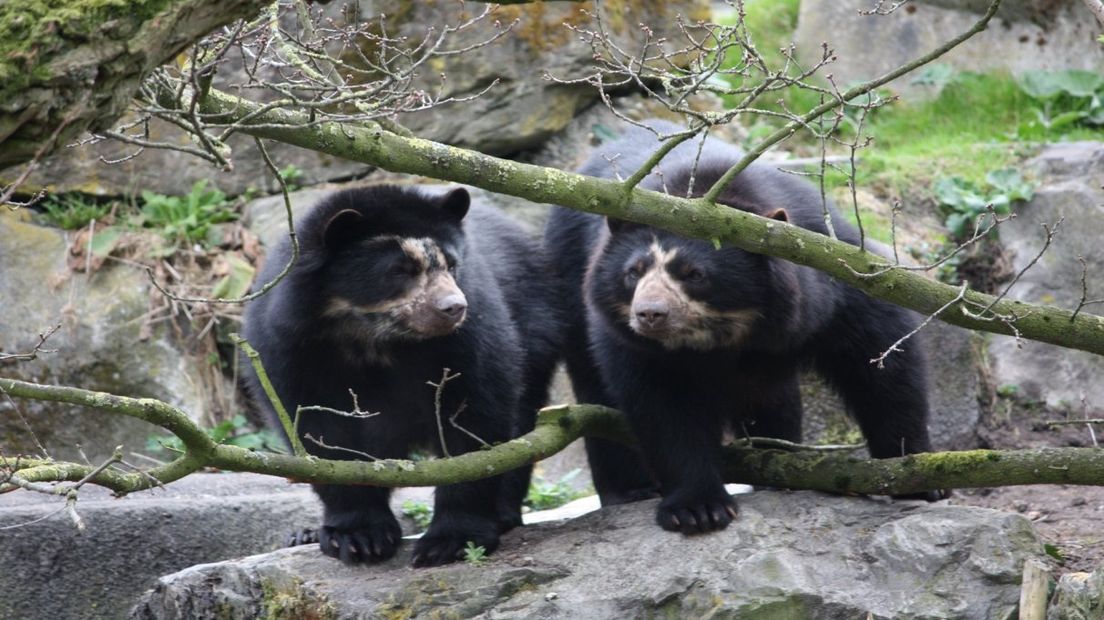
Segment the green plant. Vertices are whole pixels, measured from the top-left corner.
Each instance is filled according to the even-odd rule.
[[[1033,108],[1036,118],[1021,124],[1017,133],[1022,137],[1036,139],[1048,131],[1064,130],[1076,124],[1095,126],[1104,126],[1104,75],[1093,71],[1071,69],[1060,71],[1029,71],[1022,74],[1017,81],[1020,88],[1039,105]]]
[[[976,184],[959,176],[943,177],[937,180],[932,188],[936,199],[946,216],[945,224],[954,237],[961,238],[968,236],[978,218],[986,212],[990,204],[997,215],[1008,215],[1012,202],[1030,200],[1033,194],[1035,184],[1022,179],[1018,171],[1009,167],[989,172],[985,178],[987,188],[983,188]]]
[[[41,204],[43,216],[48,224],[67,230],[77,230],[85,227],[93,220],[101,220],[111,212],[112,205],[92,202],[80,194],[56,194],[48,197]]]
[[[463,559],[468,564],[472,566],[480,566],[486,562],[486,549],[482,546],[476,546],[473,541],[468,541],[467,545],[463,551],[464,555]]]
[[[305,172],[294,164],[289,164],[279,171],[280,176],[289,191],[294,191],[300,187],[299,183]]]
[[[244,415],[238,414],[232,418],[219,423],[213,427],[205,429],[208,435],[217,443],[236,446],[251,450],[263,449],[268,451],[285,452],[284,444],[278,433],[269,429],[253,430]],[[171,452],[183,452],[184,447],[180,439],[172,435],[152,435],[147,438],[146,449],[154,453]]]
[[[402,514],[412,519],[421,532],[428,528],[433,516],[433,508],[426,502],[411,500],[405,500],[401,506],[401,510]]]
[[[957,77],[952,66],[942,63],[932,63],[922,68],[910,82],[912,85],[931,86],[942,88],[953,82]]]
[[[555,508],[588,494],[587,492],[578,490],[571,485],[572,480],[580,474],[581,470],[577,468],[565,474],[557,483],[552,483],[539,476],[534,475],[529,487],[528,492],[523,504],[534,510],[546,510]]]
[[[202,180],[195,183],[191,191],[186,196],[168,196],[146,191],[142,192],[143,205],[134,223],[143,227],[158,229],[162,236],[174,247],[183,243],[189,244],[214,245],[218,241],[209,239],[212,225],[237,220],[238,215],[221,191],[207,188],[207,182]]]

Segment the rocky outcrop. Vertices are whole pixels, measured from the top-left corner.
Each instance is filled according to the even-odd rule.
[[[444,48],[456,51],[487,40],[496,32],[495,22],[504,27],[518,20],[512,31],[488,45],[458,54],[437,57],[421,68],[412,89],[420,89],[436,97],[466,99],[494,86],[476,98],[400,116],[397,120],[420,137],[495,154],[509,154],[536,147],[565,127],[579,112],[598,99],[598,92],[589,85],[565,85],[544,78],[545,74],[563,79],[577,79],[594,73],[593,49],[565,25],[593,28],[591,20],[576,3],[528,3],[497,7],[492,16],[452,36]],[[169,195],[185,194],[195,181],[206,178],[229,195],[239,195],[249,188],[272,189],[272,182],[251,137],[236,135],[226,142],[233,150],[234,171],[223,172],[205,162],[176,151],[147,150],[138,158],[109,166],[99,159],[117,160],[135,150],[130,145],[106,144],[68,149],[45,161],[25,187],[28,191],[43,185],[55,191],[79,191],[100,195],[119,195],[137,188]],[[425,38],[427,26],[438,32],[472,17],[482,8],[450,2],[416,3],[401,0],[376,0],[361,2],[335,2],[325,7],[325,16],[340,23],[353,13],[370,20],[385,12],[390,33],[417,42]],[[631,0],[603,3],[605,26],[619,45],[639,38],[639,23],[649,24],[654,39],[668,37],[672,42],[685,41],[675,16],[684,16],[688,25],[709,17],[709,3],[702,0],[657,1]],[[302,185],[360,177],[373,170],[368,166],[284,145],[272,145],[269,150],[280,167],[294,165],[302,171]],[[232,89],[247,81],[244,73],[226,67],[215,78],[215,87]],[[149,140],[190,144],[187,139],[165,125],[153,123]],[[264,96],[260,91],[249,91],[249,96]],[[4,173],[14,179],[18,170]]]
[[[989,4],[988,0],[935,0],[908,3],[889,15],[860,15],[859,10],[870,10],[875,3],[867,0],[839,0],[831,2],[802,2],[795,38],[801,58],[808,62],[821,57],[821,43],[826,42],[838,58],[824,72],[833,74],[835,83],[843,85],[872,79],[931,51],[970,28]],[[1094,17],[1081,0],[1005,0],[986,30],[976,35],[938,60],[964,71],[1007,71],[1015,74],[1028,70],[1056,70],[1072,68],[1097,70],[1104,65],[1104,49],[1095,40],[1099,29]],[[907,75],[890,84],[893,89],[911,96],[934,93],[929,87],[911,84],[916,75]]]
[[[79,620],[122,617],[144,591],[153,585],[158,576],[200,563],[216,561],[280,548],[291,530],[318,523],[321,507],[307,485],[291,485],[279,478],[249,474],[195,474],[161,488],[117,499],[101,488],[83,487],[76,508],[86,527],[80,532],[65,512],[55,512],[65,503],[63,498],[21,491],[0,496],[0,588],[0,618]]]
[[[836,497],[809,492],[758,492],[740,498],[741,515],[726,531],[692,538],[659,530],[653,521],[654,501],[617,506],[559,525],[526,526],[507,535],[499,552],[482,564],[410,570],[408,546],[393,560],[377,566],[346,567],[311,548],[289,549],[233,561],[193,567],[163,578],[134,608],[131,618],[251,618],[269,614],[286,617],[362,618],[616,618],[659,617],[997,619],[1007,618],[1017,605],[1022,562],[1043,553],[1029,522],[1019,515],[974,508]]]
[[[40,354],[35,361],[8,362],[0,370],[5,377],[49,384],[69,385],[127,396],[156,398],[180,407],[196,419],[203,419],[213,398],[201,378],[209,375],[198,356],[187,355],[165,321],[149,323],[149,282],[144,270],[120,263],[109,263],[91,273],[72,272],[67,265],[72,234],[32,223],[28,208],[13,212],[0,208],[0,352],[25,353],[33,350],[40,334],[56,324],[61,326],[44,347],[57,352]],[[76,410],[71,406],[40,401],[0,399],[0,445],[4,455],[40,453],[39,443],[56,459],[83,461],[77,446],[81,445],[89,458],[100,459],[110,454],[117,444],[128,450],[140,448],[154,428],[143,422],[123,416]]]
[[[1089,300],[1104,298],[1104,248],[1100,241],[1100,231],[1104,230],[1104,194],[1099,190],[1104,184],[1104,143],[1080,142],[1050,145],[1026,166],[1037,175],[1040,184],[1032,200],[1017,209],[1017,218],[1001,226],[1000,237],[1003,244],[1014,253],[1014,269],[1017,273],[1029,265],[1044,247],[1045,233],[1041,223],[1053,225],[1060,219],[1064,220],[1052,244],[1011,291],[1010,298],[1032,303],[1053,305],[1073,310],[1080,303],[1082,295],[1082,273],[1086,274]],[[1104,357],[1031,341],[1017,342],[1011,337],[992,336],[989,348],[994,380],[998,386],[1014,386],[1016,394],[1031,400],[1044,401],[1051,406],[1069,406],[1080,411],[1083,399],[1090,412],[1104,408],[1104,384],[1098,380],[1104,373]],[[1104,306],[1098,303],[1084,307],[1083,312],[1104,315]],[[1079,257],[1085,260],[1084,271]]]

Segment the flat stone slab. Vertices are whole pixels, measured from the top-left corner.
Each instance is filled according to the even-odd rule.
[[[292,530],[320,522],[320,504],[308,485],[292,485],[279,478],[250,474],[194,474],[162,488],[114,499],[107,490],[93,486],[82,488],[76,508],[86,527],[80,532],[64,510],[64,499],[20,490],[0,496],[0,619],[62,619],[122,618],[142,593],[161,575],[203,562],[208,562],[279,549]]]
[[[385,618],[651,618],[920,618],[1005,619],[1016,608],[1023,560],[1044,555],[1029,521],[1016,514],[970,507],[831,496],[815,492],[762,492],[740,496],[740,517],[723,532],[689,538],[660,530],[653,522],[654,501],[608,508],[562,524],[528,526],[507,534],[498,553],[479,566],[461,564],[431,569],[410,569],[410,544],[391,560],[380,565],[347,567],[309,547],[292,548],[236,560],[196,566],[162,578],[134,609],[131,618],[258,617]]]

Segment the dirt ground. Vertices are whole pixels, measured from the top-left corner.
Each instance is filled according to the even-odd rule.
[[[1040,536],[1055,559],[1055,573],[1088,572],[1104,567],[1104,487],[1053,485],[1033,485],[988,489],[958,490],[949,501],[954,504],[970,505],[1019,512],[1031,520]],[[1063,426],[1051,429],[1044,426],[1044,421],[1067,419],[1067,414],[1000,398],[980,433],[985,446],[995,449],[1017,449],[1039,447],[1088,447],[1093,445],[1093,436],[1085,425]],[[1074,412],[1068,415],[1072,419],[1098,418],[1102,416]],[[1097,441],[1104,441],[1104,428],[1096,427]]]

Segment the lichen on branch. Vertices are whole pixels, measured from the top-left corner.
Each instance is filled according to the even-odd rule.
[[[0,391],[10,396],[68,403],[146,420],[170,430],[185,442],[186,453],[175,461],[146,472],[134,473],[77,464],[9,456],[0,459],[0,493],[17,489],[10,476],[33,483],[88,481],[124,494],[167,483],[206,467],[287,477],[298,482],[384,486],[438,486],[489,477],[549,457],[581,437],[598,437],[632,444],[633,438],[626,422],[617,410],[595,405],[560,406],[543,409],[532,432],[486,449],[452,457],[415,462],[410,460],[346,461],[258,452],[231,445],[216,444],[182,411],[157,400],[129,398],[67,387],[47,386],[0,378]],[[979,450],[962,452],[916,454],[894,459],[866,460],[831,452],[728,447],[725,454],[726,481],[778,487],[865,494],[907,494],[940,489],[1050,483],[1104,485],[1104,451],[1094,448],[1056,448],[1008,451]]]

